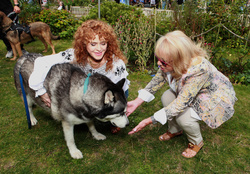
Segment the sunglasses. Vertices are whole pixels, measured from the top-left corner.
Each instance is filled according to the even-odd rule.
[[[158,60],[159,61],[160,61],[163,66],[165,67],[168,66],[166,65],[171,66],[170,63],[168,63],[164,61],[163,61],[160,59],[155,55],[155,56]]]

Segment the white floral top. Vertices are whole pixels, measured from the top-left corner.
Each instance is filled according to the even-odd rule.
[[[36,97],[37,97],[46,93],[46,89],[44,88],[43,84],[48,73],[51,67],[56,64],[67,63],[71,63],[75,60],[74,49],[71,48],[54,55],[45,56],[37,58],[35,61],[34,65],[34,69],[29,79],[29,84],[30,88],[36,91]],[[123,78],[127,79],[126,80],[125,83],[123,87],[124,93],[127,89],[128,90],[130,82],[127,78],[128,74],[125,64],[121,59],[118,59],[113,61],[113,69],[109,71],[105,71],[106,67],[106,63],[101,67],[97,69],[92,68],[89,64],[86,64],[86,66],[80,68],[87,74],[90,73],[98,73],[104,75],[109,78],[112,82],[116,83]]]
[[[182,75],[180,79],[175,81],[175,86],[172,86],[174,92],[176,92],[177,98],[169,105],[158,112],[162,113],[163,110],[165,114],[161,114],[162,120],[172,119],[172,117],[177,116],[182,112],[188,107],[191,107],[206,124],[212,128],[216,128],[226,121],[232,117],[234,113],[234,109],[233,107],[236,100],[237,100],[234,89],[229,79],[216,69],[208,60],[204,58],[199,57],[192,60],[192,64],[187,73]],[[164,74],[160,68],[155,76],[148,84],[144,89],[139,91],[139,97],[148,102],[154,99],[153,95],[168,81],[166,72]],[[167,121],[163,121],[164,125]]]

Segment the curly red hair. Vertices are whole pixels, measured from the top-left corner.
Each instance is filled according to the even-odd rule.
[[[107,49],[103,57],[107,60],[106,71],[111,70],[113,67],[113,59],[122,59],[126,65],[127,61],[127,60],[120,49],[118,40],[116,35],[112,27],[106,23],[102,21],[96,20],[89,20],[82,23],[82,24],[77,30],[74,36],[75,40],[74,39],[73,45],[75,52],[76,59],[77,63],[82,65],[84,66],[87,62],[87,58],[89,55],[86,48],[87,44],[91,42],[91,41],[95,39],[95,35],[99,35],[99,38],[104,38],[104,39],[107,43]]]

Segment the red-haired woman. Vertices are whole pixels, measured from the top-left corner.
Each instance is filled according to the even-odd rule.
[[[126,79],[123,89],[126,97],[128,96],[129,80],[127,79],[128,73],[126,70],[126,66],[127,60],[120,49],[118,40],[116,35],[112,27],[106,23],[102,21],[96,20],[88,20],[81,25],[77,30],[74,37],[73,48],[61,52],[57,54],[42,57],[35,59],[34,70],[30,77],[29,82],[30,87],[36,91],[36,97],[40,96],[42,100],[49,108],[51,102],[46,90],[43,85],[45,79],[47,74],[52,66],[56,64],[63,63],[72,63],[80,65],[82,69],[86,74],[91,73],[99,73],[106,76],[110,79],[115,83],[124,78]],[[113,129],[113,134],[118,130]]]

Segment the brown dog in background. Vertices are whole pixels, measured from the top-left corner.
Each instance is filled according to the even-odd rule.
[[[51,41],[52,38],[54,40],[59,39],[59,36],[54,36],[51,32],[50,27],[46,23],[40,22],[36,22],[32,23],[29,25],[30,29],[30,34],[23,32],[22,32],[19,37],[19,34],[17,30],[9,30],[9,29],[13,23],[13,21],[9,18],[1,11],[0,12],[0,27],[3,33],[6,33],[6,37],[9,41],[11,45],[13,53],[13,58],[9,60],[16,60],[17,56],[17,51],[19,55],[20,58],[22,56],[21,45],[30,41],[34,38],[31,37],[38,37],[43,43],[46,49],[42,52],[47,52],[48,47],[47,43],[51,46],[53,54],[55,54],[55,50],[54,46]]]

